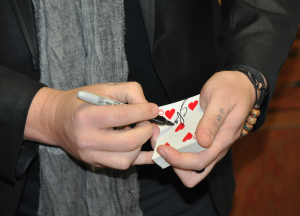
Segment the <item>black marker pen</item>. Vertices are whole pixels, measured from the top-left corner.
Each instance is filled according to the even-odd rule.
[[[97,105],[123,105],[125,104],[117,101],[116,101],[97,95],[88,92],[82,91],[78,91],[77,96],[80,99],[87,102]],[[174,124],[163,117],[161,116],[157,116],[157,117],[150,120],[149,121],[158,125],[160,125],[173,126]]]

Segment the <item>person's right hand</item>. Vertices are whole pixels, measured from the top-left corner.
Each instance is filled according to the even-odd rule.
[[[138,83],[132,82],[127,83],[106,83],[87,86],[67,91],[63,91],[47,88],[43,88],[38,92],[34,98],[29,111],[25,128],[24,139],[30,140],[52,145],[60,146],[76,158],[95,167],[109,167],[119,169],[127,169],[130,165],[137,164],[147,164],[152,163],[152,152],[140,152],[142,145],[151,137],[153,128],[147,120],[158,116],[158,109],[157,105],[147,102],[145,98],[141,87]],[[87,103],[77,98],[77,91],[85,91],[128,104],[124,105],[98,106]],[[128,125],[138,122],[134,128],[126,127],[120,130],[113,130],[113,127]]]

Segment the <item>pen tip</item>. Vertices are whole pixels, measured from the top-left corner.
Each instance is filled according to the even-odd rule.
[[[167,125],[169,126],[173,126],[175,124],[169,121],[167,121]]]

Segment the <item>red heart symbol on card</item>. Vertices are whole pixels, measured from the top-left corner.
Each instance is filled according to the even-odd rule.
[[[190,132],[184,137],[183,142],[184,142],[191,139],[193,136]]]
[[[179,132],[177,131],[181,130],[186,126],[183,124],[181,122],[175,130],[175,132]]]
[[[170,146],[170,144],[166,142],[166,144],[164,145]]]
[[[163,116],[164,112],[163,109],[159,109],[159,115],[162,116]]]
[[[196,101],[189,103],[188,107],[193,111],[196,106],[197,106],[198,102],[197,99]]]
[[[175,112],[175,109],[170,109],[172,110],[168,110],[165,112],[165,116],[170,119],[171,119]]]

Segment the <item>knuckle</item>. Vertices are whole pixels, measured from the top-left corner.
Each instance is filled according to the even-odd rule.
[[[142,124],[143,128],[144,126],[143,130],[145,131],[145,135],[151,134],[149,135],[151,136],[153,132],[153,128],[150,122],[148,121],[143,121]]]
[[[220,122],[218,120],[218,116],[216,115],[212,116],[209,116],[208,119],[207,123],[205,124],[207,124],[209,128],[211,128],[215,131],[217,131],[220,125]]]
[[[79,152],[78,155],[79,155],[79,159],[84,162],[88,164],[92,164],[93,163],[92,160],[91,156],[89,155],[85,152]]]
[[[82,124],[87,117],[87,113],[85,112],[84,111],[84,110],[78,108],[76,109],[75,110],[72,115],[72,120],[75,124],[79,125]]]
[[[138,90],[142,90],[142,89],[141,85],[137,82],[133,81],[132,83],[131,81],[131,88],[134,89]]]
[[[136,149],[138,145],[138,142],[136,137],[134,136],[131,136],[127,137],[124,141],[125,151],[132,151]]]
[[[119,169],[123,170],[127,170],[131,165],[131,163],[132,163],[130,159],[125,157],[126,158],[121,159],[120,162]]]
[[[220,161],[227,153],[229,148],[225,148],[217,158],[217,161]]]
[[[173,166],[174,167],[180,167],[182,165],[181,161],[179,157],[171,158],[173,157],[168,157],[167,160],[167,162]]]
[[[192,180],[188,179],[184,179],[186,180],[182,180],[183,183],[186,187],[191,188],[192,188],[196,185]]]
[[[132,94],[133,95],[140,97],[143,95],[144,95],[143,92],[142,86],[140,84],[136,82],[132,82],[129,87],[128,89]]]
[[[77,136],[76,134],[76,143],[77,147],[80,152],[83,152],[90,148],[91,148],[91,141],[88,136],[85,135],[81,133],[80,132]]]
[[[217,90],[213,96],[220,101],[224,101],[228,100],[229,96],[227,92],[222,90],[223,89],[217,89]]]

